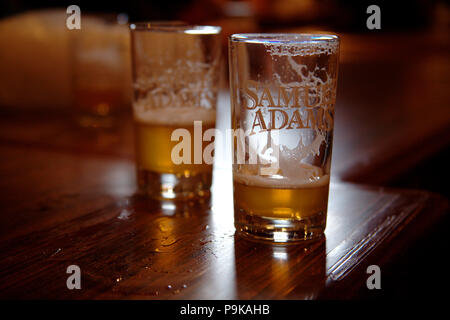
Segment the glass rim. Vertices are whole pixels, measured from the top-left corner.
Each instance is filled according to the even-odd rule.
[[[212,35],[221,33],[222,28],[218,26],[204,25],[193,25],[185,23],[181,21],[149,21],[147,22],[142,22],[130,23],[129,27],[131,31],[157,32],[178,33],[205,35],[211,34]]]
[[[294,44],[317,43],[339,43],[340,39],[338,35],[334,34],[325,34],[316,33],[312,34],[304,33],[240,33],[238,34],[233,34],[229,37],[230,41],[235,42],[253,43],[260,44]]]

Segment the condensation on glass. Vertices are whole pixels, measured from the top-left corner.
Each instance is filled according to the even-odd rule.
[[[233,173],[235,224],[238,233],[245,236],[282,243],[319,238],[323,235],[326,223],[336,93],[339,49],[339,38],[334,35],[316,34],[234,34],[229,39],[229,55],[233,137]]]

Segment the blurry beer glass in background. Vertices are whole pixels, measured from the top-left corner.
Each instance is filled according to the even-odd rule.
[[[236,34],[231,36],[229,44],[230,79],[232,106],[232,125],[234,130],[233,169],[235,224],[238,234],[279,242],[313,239],[322,236],[325,229],[329,186],[334,112],[338,66],[339,40],[337,36],[330,35],[282,34]]]
[[[204,150],[213,143],[211,138],[203,140],[206,130],[215,128],[217,96],[219,87],[221,56],[220,27],[206,26],[192,26],[160,22],[158,23],[142,23],[130,25],[132,46],[134,100],[133,105],[134,117],[138,184],[140,192],[159,199],[192,199],[209,197],[212,178],[212,163],[203,157]]]
[[[129,104],[128,89],[130,80],[129,73],[129,34],[125,18],[113,15],[83,15],[81,30],[71,30],[72,61],[71,61],[73,73],[72,86],[73,98],[73,112],[76,122],[83,127],[94,127],[107,128],[112,127],[119,114],[124,111]]]

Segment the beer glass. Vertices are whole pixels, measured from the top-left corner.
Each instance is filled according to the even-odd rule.
[[[229,40],[229,54],[233,139],[233,177],[235,226],[238,234],[254,238],[279,242],[314,239],[322,236],[325,229],[329,186],[334,114],[338,67],[339,39],[336,35],[282,34],[233,34]]]
[[[126,24],[117,21],[116,16],[88,15],[83,18],[83,24],[82,28],[71,33],[71,63],[73,70],[72,86],[73,92],[73,111],[74,119],[81,127],[108,128],[113,127],[118,117],[125,112],[129,106],[129,98],[126,89],[130,87],[129,66],[129,36]]]
[[[151,23],[130,24],[131,34],[132,61],[134,97],[133,104],[137,173],[138,184],[140,193],[159,199],[189,200],[209,197],[212,178],[212,156],[214,143],[211,132],[215,127],[217,97],[219,86],[221,55],[220,27],[210,26],[191,26],[182,24],[165,22]]]

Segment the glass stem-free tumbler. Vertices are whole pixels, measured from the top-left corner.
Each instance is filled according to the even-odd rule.
[[[339,38],[334,35],[316,34],[235,34],[230,37],[229,44],[230,87],[232,104],[234,212],[237,233],[248,237],[285,243],[295,241],[322,237],[326,224],[335,105],[339,54]]]

